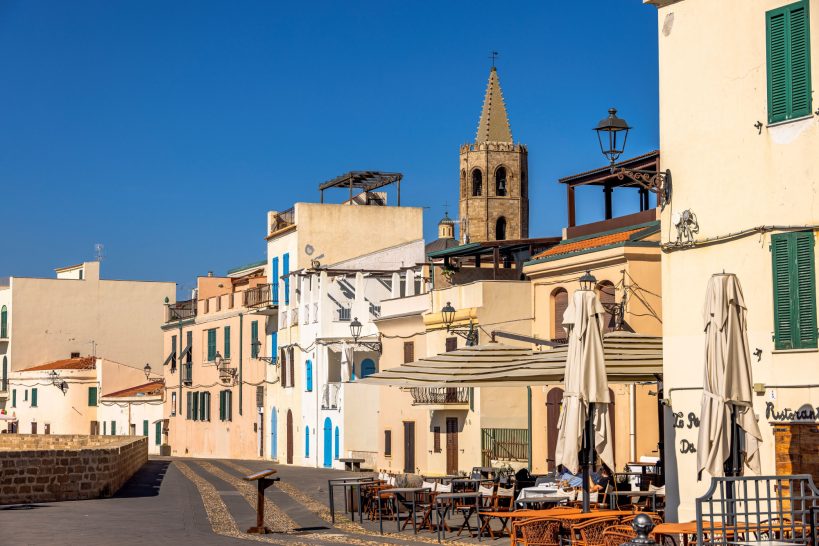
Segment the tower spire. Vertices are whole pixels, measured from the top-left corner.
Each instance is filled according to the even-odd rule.
[[[498,75],[495,66],[492,66],[489,77],[476,138],[476,143],[488,142],[513,142],[512,136]]]

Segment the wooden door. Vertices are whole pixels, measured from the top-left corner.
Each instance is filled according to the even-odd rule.
[[[548,471],[553,471],[556,465],[555,460],[556,446],[558,434],[558,425],[562,404],[564,390],[560,388],[552,388],[547,395],[546,410],[547,426],[547,455],[546,459]]]
[[[293,419],[291,410],[288,410],[287,414],[286,429],[286,464],[293,464]]]
[[[403,422],[404,430],[404,473],[415,473],[416,469],[415,462],[415,422]]]
[[[448,417],[446,420],[446,470],[447,474],[457,474],[458,470],[458,419],[454,417]]]

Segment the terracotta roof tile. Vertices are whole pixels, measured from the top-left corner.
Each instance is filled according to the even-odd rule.
[[[39,365],[21,370],[22,371],[32,371],[55,370],[61,369],[72,370],[90,370],[95,369],[96,357],[83,357],[64,359],[45,364]]]
[[[533,257],[532,260],[556,255],[565,254],[627,241],[631,235],[646,228],[644,226],[616,233],[569,242],[559,244]]]
[[[102,395],[105,397],[132,397],[140,395],[160,395],[165,383],[162,381],[153,381],[148,383],[132,387],[111,393]]]

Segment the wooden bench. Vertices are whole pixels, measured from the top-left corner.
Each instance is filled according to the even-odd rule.
[[[346,471],[352,471],[361,472],[361,463],[363,463],[365,459],[357,458],[340,458],[339,461],[344,463]]]
[[[277,472],[276,470],[268,469],[243,477],[245,481],[257,481],[257,515],[256,526],[248,529],[246,533],[259,534],[265,534],[270,533],[273,531],[264,525],[264,493],[265,489],[281,478],[277,477],[269,477]]]

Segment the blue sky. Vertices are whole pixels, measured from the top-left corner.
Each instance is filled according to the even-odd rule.
[[[404,172],[402,204],[425,207],[426,238],[432,239],[446,201],[455,215],[458,190],[458,147],[474,139],[493,49],[500,53],[497,63],[515,140],[529,145],[531,236],[557,235],[566,222],[565,191],[556,179],[604,164],[592,128],[613,104],[633,127],[626,155],[637,155],[658,147],[656,10],[638,0],[592,0],[584,2],[374,2],[52,1],[4,0],[0,5],[0,165],[0,276],[51,276],[54,268],[92,258],[95,242],[105,244],[104,277],[175,281],[189,289],[197,275],[264,258],[266,210],[288,208],[294,201],[318,201],[317,184],[352,169],[377,169]],[[602,195],[591,189],[579,196],[580,223],[602,218]],[[637,209],[637,196],[615,196],[615,214]]]

